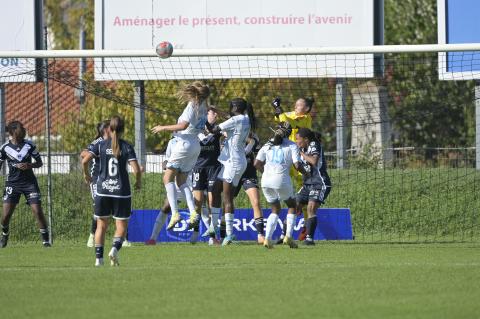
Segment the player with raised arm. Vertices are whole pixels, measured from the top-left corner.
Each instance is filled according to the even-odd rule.
[[[331,183],[330,178],[327,172],[327,165],[322,147],[316,137],[314,132],[306,128],[300,128],[296,135],[296,143],[300,150],[301,160],[304,172],[306,172],[303,176],[303,185],[297,195],[297,199],[298,209],[301,209],[303,205],[307,205],[307,210],[308,218],[306,222],[307,236],[306,234],[305,245],[313,245],[315,244],[313,239],[317,224],[317,218],[316,214],[319,206],[324,203],[331,189]]]
[[[112,248],[108,255],[112,266],[119,266],[119,258],[118,253],[122,246],[126,233],[129,219],[131,215],[131,191],[129,177],[127,169],[127,163],[131,166],[136,178],[135,189],[139,190],[141,187],[141,170],[136,158],[136,156],[133,146],[120,138],[124,130],[124,121],[118,116],[113,116],[110,121],[110,138],[100,142],[95,148],[89,151],[82,161],[84,179],[87,183],[91,183],[92,179],[88,171],[89,162],[96,156],[99,160],[99,171],[96,183],[97,187],[97,195],[95,199],[95,216],[97,220],[97,227],[95,235],[95,251],[96,259],[95,266],[102,266],[103,264],[105,237],[108,225],[108,220],[112,215],[115,220],[115,229]]]
[[[179,91],[178,96],[180,100],[188,103],[176,124],[164,126],[159,125],[152,128],[152,132],[157,133],[165,131],[170,131],[174,132],[174,138],[172,142],[172,151],[167,164],[167,169],[164,173],[163,180],[166,189],[167,197],[171,207],[172,214],[167,229],[172,229],[181,219],[177,205],[177,195],[175,183],[184,194],[190,213],[190,224],[193,224],[199,220],[191,190],[186,182],[188,174],[193,168],[201,151],[198,134],[203,131],[207,120],[207,99],[210,94],[209,87],[198,81],[186,86]]]
[[[96,147],[98,143],[109,138],[109,121],[101,121],[96,126],[97,135],[93,141],[81,152],[80,156],[82,160],[91,151]],[[91,162],[90,173],[92,180],[90,184],[91,195],[93,201],[93,205],[95,205],[96,189],[96,181],[98,176],[99,168],[98,158],[93,158]],[[95,234],[96,230],[97,222],[95,218],[95,213],[93,212],[92,216],[91,229],[89,237],[87,241],[87,247],[94,247],[95,243]]]
[[[300,128],[305,128],[312,129],[312,117],[310,113],[313,107],[315,100],[311,97],[302,97],[296,100],[293,111],[288,112],[284,112],[281,105],[281,97],[276,97],[271,104],[273,106],[275,114],[275,120],[278,122],[287,122],[292,126],[292,131],[289,138],[292,142],[296,142],[295,138],[296,134]],[[294,184],[294,189],[297,191],[302,187],[302,175],[292,167],[290,170],[290,175]],[[299,236],[299,240],[304,240],[306,236],[306,227],[304,226],[301,231]],[[305,223],[308,217],[306,213],[303,214]],[[284,221],[284,225],[283,234],[286,229],[286,225]],[[280,240],[280,243],[283,239],[284,233]],[[301,212],[297,212],[299,215]]]
[[[201,150],[192,173],[192,187],[197,209],[202,211],[202,220],[209,230],[207,230],[211,238],[212,244],[217,242],[218,224],[221,211],[221,197],[213,195],[221,193],[222,184],[217,182],[217,177],[222,167],[218,159],[220,152],[220,138],[223,136],[218,132],[215,134],[205,131],[198,134],[200,142]],[[215,125],[219,111],[214,107],[210,106],[208,109],[207,120],[210,125]],[[211,220],[208,215],[208,209],[202,209],[202,206],[205,201],[204,195],[207,191],[207,200],[211,213]],[[198,230],[199,224],[195,223],[196,225],[188,226]]]
[[[290,249],[298,247],[292,237],[293,228],[295,223],[295,214],[296,202],[292,182],[289,173],[291,167],[294,166],[297,170],[301,170],[299,155],[299,150],[296,144],[288,139],[292,129],[288,122],[281,122],[276,129],[273,138],[260,149],[255,161],[255,167],[263,172],[262,179],[262,190],[267,202],[271,205],[272,211],[267,220],[266,231],[266,237],[264,243],[265,248],[273,248],[272,235],[276,228],[281,207],[280,201],[284,201],[288,208],[288,212],[286,220],[286,235],[282,243],[289,245]]]
[[[252,105],[242,98],[236,98],[230,101],[230,119],[218,125],[211,125],[207,122],[207,127],[211,133],[215,134],[223,131],[226,135],[224,146],[218,159],[222,166],[218,178],[223,184],[222,190],[223,190],[224,213],[226,228],[226,236],[222,243],[223,246],[231,244],[235,238],[233,234],[234,208],[233,197],[235,188],[238,184],[247,166],[247,161],[245,153],[245,146],[247,138],[251,129],[255,129],[255,120]]]
[[[22,194],[25,196],[27,203],[30,207],[39,227],[43,245],[45,247],[51,246],[47,224],[41,205],[41,195],[37,180],[32,169],[41,167],[43,164],[39,153],[36,147],[32,142],[25,139],[26,134],[26,130],[21,122],[17,121],[12,121],[7,126],[7,131],[11,140],[0,147],[0,167],[6,160],[8,165],[9,171],[5,184],[3,199],[3,212],[1,220],[1,224],[2,232],[0,240],[0,248],[6,247],[9,236],[9,223]],[[35,161],[33,164],[32,159]]]
[[[247,139],[247,143],[245,147],[245,152],[247,160],[247,167],[240,180],[239,185],[235,188],[234,198],[237,197],[242,186],[248,197],[252,207],[254,215],[254,222],[257,233],[257,244],[264,244],[264,220],[263,213],[260,206],[260,194],[258,184],[257,172],[254,165],[255,157],[259,147],[259,138],[252,130]]]

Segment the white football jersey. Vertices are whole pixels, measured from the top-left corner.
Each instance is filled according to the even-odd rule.
[[[288,139],[284,138],[282,144],[278,145],[273,145],[268,143],[263,146],[258,153],[256,159],[265,163],[261,183],[262,187],[278,189],[285,184],[291,184],[291,179],[289,173],[291,166],[300,160],[299,150],[296,144]]]
[[[224,164],[229,161],[233,163],[241,163],[246,162],[245,148],[246,140],[249,134],[250,130],[250,124],[249,119],[247,115],[236,115],[224,122],[219,125],[221,130],[226,133],[226,139],[224,146],[218,159],[218,161]]]
[[[188,122],[189,124],[187,128],[181,131],[175,132],[173,136],[177,136],[187,138],[195,137],[205,129],[205,124],[207,120],[207,113],[206,102],[204,101],[196,108],[194,108],[194,104],[190,101],[181,115],[178,119],[177,123],[182,122]]]

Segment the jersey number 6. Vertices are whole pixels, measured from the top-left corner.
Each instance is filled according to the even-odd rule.
[[[108,170],[109,176],[113,177],[117,175],[118,171],[118,160],[114,157],[113,157],[109,159],[108,166]]]

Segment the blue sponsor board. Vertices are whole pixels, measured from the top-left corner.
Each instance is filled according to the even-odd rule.
[[[349,208],[322,208],[317,211],[318,224],[315,236],[315,240],[353,240],[350,212]],[[131,218],[128,227],[128,240],[134,242],[143,242],[149,239],[159,210],[133,210]],[[252,241],[257,239],[257,233],[255,227],[252,209],[237,209],[235,213],[234,228],[234,232],[238,240]],[[164,226],[157,239],[158,242],[178,242],[189,241],[193,231],[191,230],[186,230],[186,224],[185,220],[189,218],[187,211],[180,211],[183,219],[173,230],[167,231]],[[294,229],[294,238],[297,238],[300,231],[304,224],[303,216],[297,217]],[[272,238],[279,238],[283,224],[279,221],[277,228]],[[285,220],[287,210],[283,209],[280,214],[281,220]],[[263,209],[265,220],[271,212],[270,209]],[[206,230],[206,226],[201,222],[200,231],[200,235]],[[209,239],[205,237],[198,240],[205,241]]]

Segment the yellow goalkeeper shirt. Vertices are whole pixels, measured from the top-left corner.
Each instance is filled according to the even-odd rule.
[[[292,127],[292,132],[289,138],[291,141],[295,142],[295,136],[298,131],[299,128],[307,128],[311,129],[312,127],[312,118],[310,114],[298,115],[294,112],[296,111],[292,111],[290,112],[285,112],[276,117],[277,122],[289,122]]]

